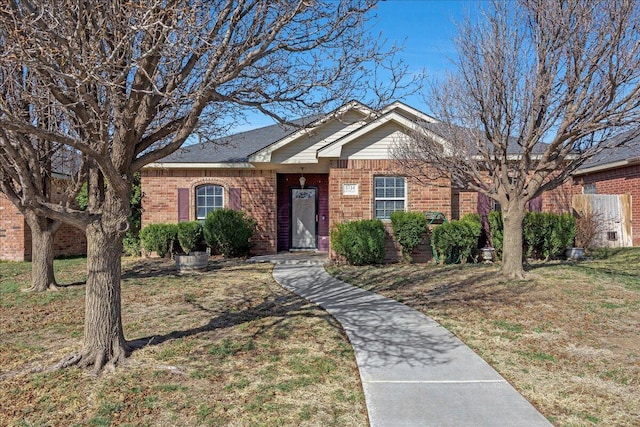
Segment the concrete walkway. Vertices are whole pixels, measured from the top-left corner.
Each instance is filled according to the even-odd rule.
[[[363,386],[371,427],[432,426],[548,426],[552,425],[499,374],[456,337],[430,318],[398,302],[347,284],[328,275],[323,268],[321,256],[313,259],[293,255],[270,259],[276,263],[273,273],[274,279],[284,287],[317,304],[326,310],[342,324],[354,348]]]

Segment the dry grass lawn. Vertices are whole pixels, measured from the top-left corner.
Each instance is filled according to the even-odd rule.
[[[197,274],[175,275],[171,262],[160,260],[124,260],[123,319],[126,338],[143,346],[131,355],[125,365],[96,377],[76,368],[47,373],[25,373],[14,375],[16,371],[48,366],[81,347],[83,334],[85,259],[55,261],[59,283],[71,284],[60,291],[41,294],[24,293],[19,290],[29,285],[29,263],[0,263],[0,378],[0,426],[70,426],[74,425],[197,426],[362,426],[368,424],[364,400],[352,350],[342,330],[328,314],[279,287],[271,278],[271,266],[267,264],[249,264],[239,261],[210,261],[209,271]]]
[[[509,381],[556,426],[582,426],[587,425],[620,426],[640,425],[640,248],[600,252],[594,260],[576,263],[556,262],[533,264],[528,269],[529,281],[513,282],[498,277],[496,265],[392,265],[380,267],[329,267],[330,273],[348,282],[398,300],[432,317],[453,332],[477,352]]]

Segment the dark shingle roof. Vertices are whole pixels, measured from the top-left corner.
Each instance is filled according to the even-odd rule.
[[[605,166],[614,163],[626,160],[636,160],[640,158],[640,136],[637,130],[633,130],[616,136],[609,142],[613,145],[624,144],[623,146],[607,148],[590,160],[582,165],[581,169]]]
[[[465,134],[473,135],[477,138],[484,138],[484,136],[479,129],[475,129],[465,128],[440,122],[436,123],[428,123],[424,125],[424,127],[446,140],[452,138],[447,138],[447,136],[452,130],[455,132],[459,132],[464,135]],[[511,138],[507,150],[507,155],[516,155],[522,152],[521,148],[517,143],[517,138]],[[533,147],[532,154],[543,154],[549,144],[540,142]]]
[[[304,126],[314,122],[322,116],[311,116],[291,121],[296,126],[276,124],[223,137],[212,141],[190,145],[180,149],[159,161],[159,163],[240,163],[247,162],[250,155],[272,144],[297,131],[299,126]]]

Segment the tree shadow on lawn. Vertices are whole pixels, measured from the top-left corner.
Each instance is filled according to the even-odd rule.
[[[86,285],[86,281],[76,281],[78,282],[74,282],[65,284],[59,284],[59,282],[56,286],[59,288],[67,288],[78,287]]]
[[[144,259],[134,261],[131,265],[123,266],[124,271],[121,276],[121,280],[132,279],[142,279],[152,277],[168,276],[173,277],[182,277],[191,274],[204,274],[225,268],[235,264],[233,260],[220,259],[218,260],[209,260],[207,267],[201,270],[181,274],[176,269],[174,260],[167,258],[142,258]]]
[[[364,280],[363,287],[374,292],[392,295],[407,305],[431,308],[441,305],[451,305],[455,304],[472,305],[485,304],[489,302],[499,302],[503,304],[507,304],[522,300],[525,296],[534,290],[537,285],[535,281],[513,281],[502,278],[495,269],[488,269],[481,266],[467,266],[463,268],[451,266],[444,266],[434,268],[414,270],[411,266],[405,271],[391,270],[387,272],[383,270],[365,279],[361,276],[359,280]]]
[[[425,286],[415,285],[394,289],[401,298],[402,302],[415,308],[420,308],[426,310],[453,307],[459,308],[464,307],[486,311],[491,310],[498,306],[506,306],[522,303],[537,288],[536,284],[530,281],[514,282],[496,278],[496,272],[487,272],[460,279],[448,280],[438,284]]]
[[[595,272],[619,276],[632,279],[640,279],[640,270],[627,264],[619,264],[623,267],[629,267],[628,270],[607,266],[602,264],[602,259],[597,259],[571,260],[564,260],[552,262],[541,262],[528,264],[524,267],[526,271],[532,271],[557,267],[569,267],[587,273],[591,273]]]
[[[339,323],[328,313],[292,293],[265,298],[262,302],[256,305],[245,300],[245,308],[240,311],[228,311],[221,313],[205,307],[195,301],[186,301],[195,308],[214,315],[205,325],[185,330],[178,330],[162,335],[152,335],[131,340],[127,342],[131,353],[146,347],[158,345],[167,342],[217,330],[224,329],[261,319],[274,318],[271,322],[260,325],[257,331],[251,337],[255,339],[270,330],[276,337],[290,328],[284,323],[288,319],[299,317],[318,318],[323,320],[330,326],[335,329],[343,336],[346,336]]]

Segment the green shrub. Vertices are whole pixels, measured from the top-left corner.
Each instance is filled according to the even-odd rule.
[[[549,259],[563,254],[566,248],[572,245],[575,234],[575,220],[571,214],[536,213],[528,212],[525,216],[523,223],[523,242],[525,253],[530,257],[538,259]]]
[[[464,221],[469,221],[481,224],[481,218],[479,214],[473,213],[468,213],[470,214],[466,214],[459,220]]]
[[[472,255],[476,252],[481,231],[481,224],[472,217],[455,220],[445,223],[433,229],[431,237],[435,254],[440,263],[449,262],[455,263],[460,262],[464,263],[472,259]]]
[[[557,223],[552,240],[551,248],[554,256],[557,256],[564,253],[567,248],[573,246],[574,240],[576,233],[576,221],[573,215],[567,213],[563,214],[557,215]]]
[[[550,217],[548,213],[531,212],[527,212],[523,221],[523,250],[527,257],[536,258],[548,258],[548,243],[554,227],[554,218]]]
[[[140,238],[132,233],[127,232],[123,240],[123,249],[126,254],[130,256],[141,256],[141,243]]]
[[[572,245],[575,235],[575,218],[569,214],[560,214],[533,212],[527,212],[523,221],[523,251],[526,256],[537,259],[548,259],[559,256],[564,252],[566,248]],[[501,259],[503,242],[503,226],[502,217],[500,212],[491,212],[489,216],[493,243],[497,256]]]
[[[401,246],[403,256],[408,262],[412,262],[412,252],[421,242],[427,230],[427,220],[424,214],[419,212],[414,212],[396,211],[391,214],[390,219],[393,227],[395,238]]]
[[[205,242],[210,246],[226,257],[235,257],[244,256],[248,254],[252,244],[250,240],[254,233],[257,225],[255,220],[243,212],[227,209],[218,209],[209,213],[205,220],[204,230]]]
[[[197,221],[178,222],[178,234],[177,232],[178,241],[183,251],[188,254],[203,240],[203,231],[201,223]]]
[[[140,238],[142,246],[146,252],[156,252],[161,257],[165,257],[167,254],[171,254],[174,250],[175,243],[177,239],[178,228],[177,224],[151,224],[143,228],[140,232]]]
[[[378,264],[384,262],[385,248],[385,235],[383,222],[379,220],[361,220],[359,221],[347,222],[337,225],[331,232],[331,244],[334,251],[340,255],[344,256],[349,263],[353,265],[359,265]]]
[[[502,258],[502,253],[504,236],[503,231],[503,222],[502,215],[500,211],[491,211],[488,218],[490,227],[492,245],[495,250],[495,254],[498,260]]]

